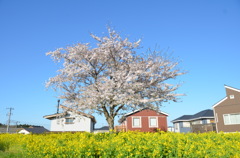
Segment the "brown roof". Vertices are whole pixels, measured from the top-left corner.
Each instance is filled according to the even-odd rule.
[[[60,105],[60,108],[64,109],[65,111],[69,111],[74,112],[78,114],[89,118],[95,123],[96,123],[96,121],[95,117],[89,114],[84,113],[73,109],[62,105]],[[49,119],[56,118],[57,116],[61,116],[64,114],[62,113],[56,113],[54,114],[43,116],[44,118]]]
[[[124,115],[120,118],[118,122],[120,123],[124,122],[127,117],[138,112],[149,109],[150,110],[156,111],[156,112],[160,114],[160,113],[164,115],[168,116],[168,114],[164,112],[155,110],[151,108],[149,108],[145,107],[147,108],[142,108],[131,112]]]

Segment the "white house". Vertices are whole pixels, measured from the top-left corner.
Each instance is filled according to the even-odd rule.
[[[96,123],[95,117],[91,115],[78,111],[66,107],[61,105],[60,108],[64,109],[64,112],[55,114],[49,115],[44,116],[44,118],[51,120],[51,122],[50,131],[55,132],[75,132],[82,131],[89,132],[93,132],[95,123]]]
[[[102,133],[109,132],[109,126],[102,126],[104,127],[94,129],[94,133]]]
[[[17,133],[24,134],[40,134],[49,132],[50,131],[46,129],[42,126],[29,126],[31,127],[27,127],[21,128],[21,130]]]
[[[198,125],[209,125],[213,123],[214,123],[214,117],[213,110],[207,109],[208,110],[204,110],[193,115],[184,115],[172,121],[174,129],[174,132],[184,133],[191,132],[196,132],[200,131],[200,129],[196,129]],[[215,130],[213,129],[207,129],[210,130]]]

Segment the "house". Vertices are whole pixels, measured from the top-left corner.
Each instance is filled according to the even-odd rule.
[[[191,132],[201,132],[214,131],[215,129],[214,121],[214,117],[213,110],[208,109],[199,112],[193,115],[184,115],[172,121],[174,128],[174,132],[184,133]]]
[[[109,126],[102,126],[104,127],[94,129],[94,133],[102,133],[109,132]]]
[[[127,114],[124,115],[118,122],[122,124],[119,126],[123,127],[122,130],[125,131],[135,131],[150,132],[154,132],[158,130],[167,131],[167,118],[168,114],[147,108],[143,108],[143,109],[136,110]]]
[[[0,133],[17,133],[21,128],[14,127],[10,126],[8,132],[7,131],[7,127],[0,127]]]
[[[174,130],[173,126],[168,126],[168,132],[174,132]]]
[[[56,113],[51,115],[47,115],[43,117],[52,121],[51,122],[50,131],[55,132],[77,132],[82,131],[89,132],[93,132],[94,128],[94,126],[96,123],[95,117],[91,115],[75,110],[62,105],[59,107],[65,111],[61,113]]]
[[[46,129],[42,126],[32,126],[28,127],[25,127],[21,129],[18,133],[23,134],[40,134],[49,132],[50,131]]]
[[[240,131],[240,90],[232,87],[228,86],[225,85],[226,95],[227,96],[215,104],[214,103],[213,107],[215,118],[217,132],[223,131],[224,132],[233,132]]]

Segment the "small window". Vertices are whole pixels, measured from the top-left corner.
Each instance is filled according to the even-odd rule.
[[[157,117],[149,117],[149,127],[158,127],[158,121]]]
[[[132,127],[134,128],[141,127],[141,117],[133,117],[132,120]]]
[[[74,118],[66,118],[66,120],[65,124],[73,124],[74,120]]]
[[[230,99],[234,99],[234,95],[230,95]]]

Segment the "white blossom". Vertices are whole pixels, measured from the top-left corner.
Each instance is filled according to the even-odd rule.
[[[163,101],[167,101],[171,100],[176,101],[179,94],[173,93],[178,89],[179,84],[174,85],[166,82],[170,79],[173,79],[185,73],[177,69],[178,62],[174,62],[167,59],[156,52],[147,54],[147,56],[142,56],[137,54],[136,51],[139,47],[141,39],[136,42],[130,42],[128,38],[122,39],[114,30],[108,29],[109,33],[108,36],[101,37],[91,34],[92,37],[98,42],[96,48],[90,48],[88,43],[84,44],[80,43],[71,47],[62,48],[46,53],[54,59],[52,60],[63,63],[63,68],[58,70],[58,75],[49,79],[46,85],[47,87],[51,86],[56,90],[63,90],[60,98],[64,99],[65,104],[72,107],[76,107],[80,110],[88,110],[102,114],[104,114],[111,128],[113,128],[113,123],[114,117],[118,115],[121,110],[128,110],[132,108],[145,107],[160,105]]]

